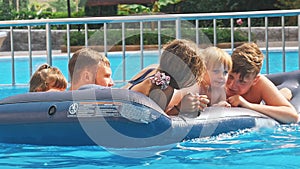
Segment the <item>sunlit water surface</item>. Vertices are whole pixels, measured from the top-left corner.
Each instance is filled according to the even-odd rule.
[[[68,147],[46,146],[21,145],[7,144],[0,144],[0,167],[7,168],[72,168],[76,169],[87,168],[168,168],[176,169],[189,168],[201,168],[210,169],[221,168],[225,169],[230,168],[251,168],[255,169],[259,168],[298,169],[300,166],[300,129],[299,125],[291,125],[287,126],[282,126],[272,129],[261,129],[258,131],[252,131],[248,130],[225,134],[215,137],[204,138],[191,140],[186,141],[172,145],[173,148],[162,151],[155,147],[145,149],[154,152],[153,156],[148,157],[138,158],[138,152],[143,156],[144,152],[140,150],[128,149],[118,150],[124,153],[136,153],[134,158],[119,155],[106,150],[102,147],[98,146],[86,146]]]

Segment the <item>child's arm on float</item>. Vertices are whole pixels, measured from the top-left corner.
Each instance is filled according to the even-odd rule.
[[[292,104],[288,102],[286,98],[282,95],[274,84],[264,76],[260,76],[260,79],[255,86],[256,87],[252,89],[251,94],[254,95],[260,94],[265,104],[250,103],[246,99],[239,95],[235,95],[228,98],[230,103],[234,106],[240,106],[254,110],[262,113],[282,123],[294,123],[298,122],[298,114]]]

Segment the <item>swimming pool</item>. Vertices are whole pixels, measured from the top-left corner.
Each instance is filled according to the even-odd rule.
[[[20,93],[28,92],[28,83],[30,79],[29,61],[29,57],[23,56],[15,58],[15,82],[18,87],[14,86],[11,86],[12,82],[12,68],[11,63],[13,59],[5,57],[0,58],[0,65],[1,69],[0,74],[0,93],[1,91],[0,99],[2,98]],[[108,57],[111,63],[112,73],[112,77],[116,83],[115,82],[115,87],[120,87],[125,83],[118,83],[118,81],[123,81],[123,70],[124,64],[126,70],[125,75],[125,79],[129,79],[143,68],[149,65],[158,63],[158,52],[152,51],[150,52],[144,52],[144,57],[142,58],[140,57],[141,53],[139,52],[130,52],[126,53],[126,58],[124,62],[122,62],[122,53],[118,52],[112,52],[108,53]],[[68,56],[53,56],[53,60],[52,65],[59,68],[62,72],[67,79],[68,77]],[[46,56],[36,56],[32,58],[32,69],[33,73],[38,67],[40,65],[47,62]],[[8,90],[11,92],[6,92]]]
[[[273,129],[245,130],[221,135],[220,136],[190,140],[175,144],[169,149],[158,147],[154,147],[142,149],[130,149],[110,150],[97,146],[87,146],[69,147],[49,146],[19,145],[11,144],[0,144],[1,148],[0,153],[0,167],[7,168],[110,168],[171,168],[177,169],[186,168],[225,168],[223,169],[239,168],[300,168],[300,128],[298,124],[296,125],[285,125],[279,126]],[[28,70],[28,62],[26,58],[16,58],[21,60],[16,63],[16,79],[18,84],[28,83],[29,73],[23,70]],[[26,92],[29,86],[0,86],[1,98],[19,93]],[[122,77],[120,58],[113,55],[109,57],[112,62],[114,80]],[[126,66],[132,66],[133,72],[126,72],[126,78],[132,76],[140,66],[139,58],[132,54],[126,61]],[[276,61],[281,62],[281,55],[270,56],[270,72],[281,72],[282,67]],[[59,67],[67,77],[67,68],[66,64],[67,58],[62,56],[56,56],[53,65]],[[294,55],[289,53],[287,56],[287,67],[289,71],[298,69],[298,59]],[[0,81],[4,80],[8,85],[10,81],[5,81],[9,75],[10,67],[2,67],[3,60],[10,60],[5,58],[0,62],[2,70],[8,69],[7,72],[1,70]],[[153,63],[157,63],[157,56],[152,55],[150,56],[145,56],[145,66]],[[44,57],[35,57],[33,61],[34,68],[46,61]],[[145,153],[149,153],[152,155],[145,157]],[[264,66],[262,73],[266,70]],[[137,65],[131,64],[136,62]]]
[[[140,58],[141,54],[138,50],[137,52],[127,52],[125,56],[125,60],[126,61],[122,62],[122,53],[118,52],[112,52],[108,53],[108,57],[111,63],[112,73],[112,77],[115,82],[126,80],[128,80],[143,68],[149,65],[158,63],[159,59],[158,52],[152,51],[148,51],[144,52],[144,57]],[[0,89],[1,94],[0,99],[5,97],[9,95],[13,95],[17,93],[23,93],[28,91],[28,83],[30,79],[29,64],[29,58],[25,56],[15,58],[15,82],[18,86],[18,88],[10,86],[12,83],[12,73],[11,58],[6,58],[4,57],[0,58],[0,64],[1,68],[0,75],[0,85],[3,85]],[[276,73],[283,72],[282,57],[282,53],[279,51],[273,51],[269,53],[269,73]],[[298,55],[298,51],[294,50],[292,51],[286,52],[286,71],[291,71],[299,69],[298,63],[299,63]],[[63,74],[68,78],[68,67],[67,69],[68,57],[66,56],[53,56],[53,66],[60,68]],[[38,66],[47,61],[45,56],[38,56],[33,57],[32,61],[33,73]],[[261,72],[263,74],[267,73],[266,68],[266,64],[263,65]],[[116,88],[121,86],[125,83],[116,83]],[[125,73],[123,71],[124,65],[126,70]],[[9,90],[12,92],[5,92],[5,90]],[[266,63],[266,59],[265,57],[264,63]]]
[[[186,168],[198,168],[213,169],[217,168],[230,169],[242,168],[253,169],[261,168],[296,169],[300,167],[300,127],[298,126],[283,126],[273,129],[267,129],[259,131],[239,131],[235,133],[226,134],[215,137],[191,140],[176,144],[170,149],[166,151],[159,151],[159,147],[153,147],[151,151],[156,153],[153,156],[141,158],[131,158],[114,154],[101,147],[97,146],[65,147],[45,146],[20,145],[8,144],[0,144],[0,167],[7,168],[66,168],[70,169],[95,168],[109,168],[120,169],[127,168],[131,169],[142,168],[156,168],[154,169],[167,168],[179,169]],[[122,149],[123,153],[145,156],[143,150],[129,149]]]
[[[141,66],[141,61],[140,52],[130,52],[126,53],[126,57],[124,62],[122,62],[122,53],[118,52],[112,52],[108,53],[108,57],[111,63],[111,67],[113,72],[112,76],[114,80],[118,81],[123,79],[122,74],[123,76],[123,67],[125,64],[126,72],[126,79],[130,79],[133,75],[141,69],[141,67],[145,67],[151,64],[158,63],[158,52],[145,52],[143,59],[143,66]],[[25,56],[15,57],[15,74],[16,84],[27,84],[30,78],[29,65],[29,58]],[[6,57],[2,57],[0,60],[1,71],[0,74],[0,84],[12,84],[11,76],[12,78],[12,73],[11,58]],[[68,56],[53,56],[53,60],[52,65],[61,69],[62,73],[68,78]],[[41,64],[48,62],[45,56],[33,56],[32,61],[33,73],[37,68]]]

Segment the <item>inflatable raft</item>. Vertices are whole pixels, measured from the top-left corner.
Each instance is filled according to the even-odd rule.
[[[9,97],[0,101],[0,142],[5,143],[68,146],[91,145],[99,145],[107,147],[144,147],[160,145],[166,145],[179,142],[184,140],[202,137],[213,136],[234,131],[253,128],[268,127],[274,126],[280,123],[266,116],[254,111],[242,108],[232,108],[214,107],[208,108],[198,116],[194,116],[190,117],[182,115],[172,117],[168,116],[150,99],[139,93],[122,89],[107,89],[90,89],[74,91],[58,92],[49,92],[27,93]],[[273,75],[268,76],[275,84],[291,88],[294,94],[292,102],[299,112],[299,94],[298,89],[300,77],[300,71]]]

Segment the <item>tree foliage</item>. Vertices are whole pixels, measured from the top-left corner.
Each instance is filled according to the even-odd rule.
[[[13,19],[13,14],[12,10],[13,11],[12,7],[9,3],[9,0],[8,2],[6,1],[2,1],[4,2],[0,2],[0,20],[9,20]]]
[[[204,0],[188,0],[181,3],[180,4],[181,12],[186,13],[200,13],[221,12],[228,12],[247,11],[251,11],[268,10],[275,9],[274,4],[277,0],[265,0],[261,1],[245,0],[221,0],[223,1],[217,0],[208,0],[210,1]]]
[[[143,5],[137,4],[129,4],[131,5],[126,4],[122,4],[118,5],[118,15],[124,15],[139,14],[143,13],[152,14],[159,12],[160,12],[161,8],[171,4],[176,4],[182,1],[180,0],[157,0],[149,7]]]
[[[59,12],[66,12],[68,8],[67,7],[67,0],[57,0],[48,2],[50,6],[50,7],[54,9],[54,11]],[[76,6],[75,2],[70,0],[71,11],[75,11],[76,7]]]
[[[261,1],[237,0],[170,0],[158,0],[150,5],[139,5],[135,4],[131,5],[118,5],[118,14],[121,15],[144,14],[154,14],[159,12],[168,13],[198,13],[221,12],[253,11],[262,10],[287,9],[300,9],[300,0],[265,0]],[[0,20],[27,19],[65,17],[67,12],[67,0],[56,0],[48,1],[44,4],[37,1],[22,0],[18,0],[20,9],[17,13],[16,6],[16,0],[0,0]],[[71,4],[71,10],[72,16],[78,17],[86,15],[89,16],[109,16],[117,14],[117,6],[106,6],[94,8],[85,6],[87,0],[70,0]]]
[[[277,3],[275,3],[275,6],[281,9],[299,9],[300,7],[300,1],[298,0],[277,0]]]
[[[39,3],[35,1],[33,1],[25,7],[23,8],[19,11],[16,10],[14,4],[12,4],[10,0],[4,0],[1,2],[0,0],[0,20],[15,20],[36,19],[57,18],[66,18],[68,17],[67,10],[67,1],[65,0],[57,0],[52,2],[44,3]],[[74,17],[81,17],[85,16],[84,10],[80,6],[80,5],[84,5],[81,3],[86,1],[84,0],[71,0],[72,9],[71,16]],[[79,11],[76,11],[76,3],[79,3],[79,7]],[[53,4],[52,8],[49,4]],[[56,10],[58,10],[58,12],[52,12]]]

